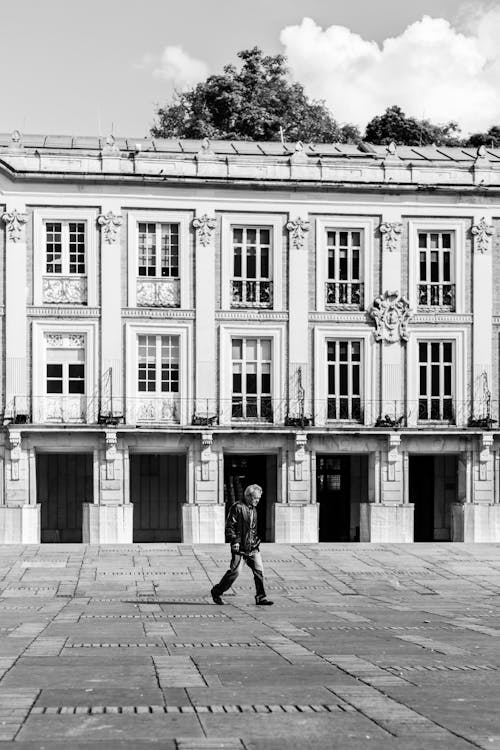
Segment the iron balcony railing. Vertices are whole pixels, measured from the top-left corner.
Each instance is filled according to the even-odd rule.
[[[268,308],[272,307],[273,301],[273,283],[269,280],[239,279],[233,279],[231,282],[231,307],[253,307]]]
[[[418,284],[418,307],[441,307],[449,309],[454,309],[455,305],[455,285],[450,283],[428,282]]]
[[[152,395],[145,394],[134,397],[92,398],[81,395],[29,397],[17,396],[5,404],[4,419],[5,423],[32,424],[103,424],[115,425],[121,423],[138,426],[171,427],[231,425],[237,427],[267,426],[318,427],[330,429],[357,428],[391,428],[440,429],[449,427],[482,429],[492,429],[499,423],[499,401],[475,402],[454,400],[448,397],[434,397],[405,401],[369,401],[356,397],[332,396],[317,400],[276,398],[268,396],[235,396],[229,399],[183,399],[176,394]]]
[[[327,306],[339,306],[350,305],[358,307],[363,307],[364,284],[360,282],[336,281],[327,281],[325,285],[325,302]]]

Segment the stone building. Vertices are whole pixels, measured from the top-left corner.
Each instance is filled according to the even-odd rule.
[[[1,277],[0,292],[2,426],[0,450],[0,542],[39,542],[223,541],[224,509],[252,481],[265,489],[261,518],[263,539],[280,542],[351,541],[500,541],[498,390],[500,303],[500,150],[448,148],[176,141],[24,136],[18,133],[0,138]]]

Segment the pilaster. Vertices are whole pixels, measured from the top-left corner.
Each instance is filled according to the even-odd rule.
[[[290,417],[294,419],[301,419],[304,415],[307,399],[310,398],[312,379],[309,369],[308,341],[309,275],[309,231],[310,225],[307,207],[296,206],[289,214],[289,219],[286,226],[289,233],[289,299],[288,303],[289,311],[289,375]]]
[[[121,291],[121,245],[120,241],[122,221],[119,204],[107,202],[101,205],[101,212],[98,218],[101,236],[101,342],[102,360],[101,383],[102,393],[101,414],[103,418],[112,419],[123,414],[122,393],[122,356]]]
[[[9,201],[1,217],[5,227],[6,252],[5,275],[5,345],[7,354],[6,361],[6,374],[5,413],[8,418],[28,414],[28,398],[29,394],[27,376],[27,301],[26,246],[26,226],[27,220],[26,205],[18,201],[14,202]]]
[[[195,319],[195,349],[196,353],[195,388],[196,397],[195,414],[200,420],[206,419],[208,423],[216,413],[216,339],[215,316],[215,254],[216,220],[213,208],[205,206],[197,210],[193,223],[195,238],[195,298],[196,302]]]
[[[473,329],[472,333],[473,365],[473,386],[472,390],[474,419],[483,419],[491,416],[490,407],[492,384],[492,332],[493,310],[493,277],[492,240],[494,229],[491,215],[486,215],[482,212],[474,216],[471,231],[473,242],[473,261],[472,280],[473,302]]]

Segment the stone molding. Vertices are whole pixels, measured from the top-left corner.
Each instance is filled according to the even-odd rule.
[[[107,214],[102,213],[98,215],[97,222],[102,229],[103,236],[106,243],[111,244],[115,243],[118,235],[118,232],[123,222],[122,216],[114,213],[110,210]]]
[[[287,221],[286,227],[290,234],[290,240],[292,248],[299,250],[304,247],[306,235],[309,231],[310,227],[310,221],[299,217],[295,219]]]
[[[379,229],[383,237],[383,243],[384,249],[390,252],[395,252],[400,249],[402,230],[402,222],[381,222]]]
[[[215,316],[216,320],[234,320],[243,321],[247,320],[260,321],[287,322],[289,317],[287,312],[263,310],[254,310],[246,308],[244,309],[229,311],[222,311],[216,312]]]
[[[27,306],[27,315],[33,317],[91,317],[100,318],[100,308],[86,307],[59,307],[54,304],[53,306]]]
[[[495,232],[494,225],[488,223],[484,216],[478,224],[474,224],[470,229],[474,239],[474,248],[475,252],[479,252],[482,254],[488,253],[491,248],[492,238]]]
[[[199,242],[203,247],[207,247],[210,243],[217,223],[215,217],[210,217],[207,213],[199,217],[195,217],[191,223],[196,231],[197,238]]]
[[[16,430],[9,430],[8,435],[11,465],[11,481],[19,481],[19,464],[21,457],[21,432]]]
[[[115,431],[111,430],[106,430],[104,434],[105,438],[105,448],[106,470],[106,479],[111,480],[115,479],[115,462],[117,454],[117,435]]]
[[[14,242],[18,242],[21,240],[22,230],[28,219],[27,214],[16,209],[11,209],[13,210],[3,212],[1,217],[6,227],[8,240]]]
[[[195,312],[192,310],[184,310],[176,308],[168,308],[148,307],[144,306],[139,308],[122,308],[122,317],[127,318],[139,318],[143,319],[154,318],[170,318],[192,320],[195,318]]]
[[[370,317],[367,313],[350,311],[344,313],[337,310],[328,310],[320,312],[315,312],[309,313],[309,322],[322,322],[355,323],[371,323]]]
[[[386,341],[389,343],[394,343],[400,341],[408,341],[409,335],[407,328],[408,322],[412,313],[410,309],[409,302],[404,297],[400,296],[398,291],[385,291],[383,295],[376,298],[370,310],[371,317],[375,320],[376,330],[374,334],[376,341]]]
[[[67,333],[63,334],[50,332],[45,332],[44,337],[47,346],[53,348],[81,348],[85,346],[85,334],[71,334]]]

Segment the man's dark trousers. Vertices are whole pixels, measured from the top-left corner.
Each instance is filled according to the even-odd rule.
[[[219,596],[231,587],[238,577],[244,562],[249,566],[253,573],[256,592],[256,599],[259,600],[266,597],[264,585],[263,565],[261,555],[259,549],[255,549],[248,553],[232,552],[230,567],[224,575],[220,582],[213,587],[213,593]]]

